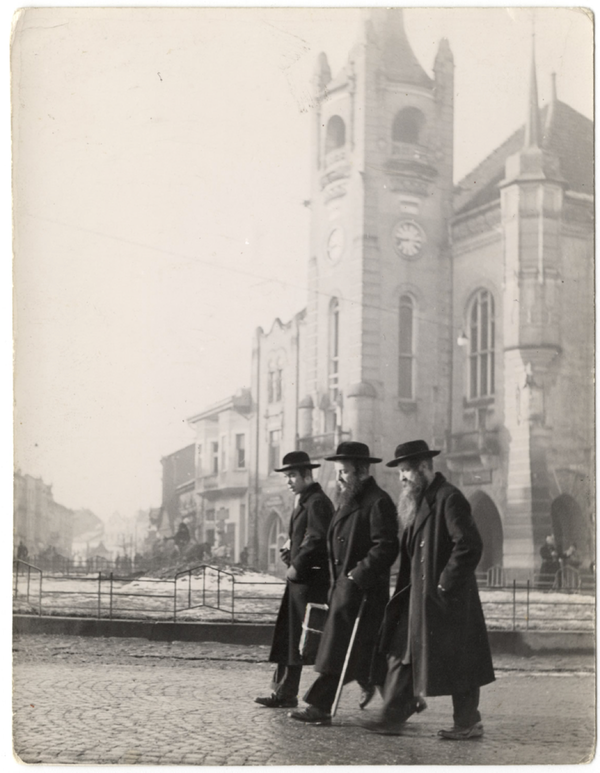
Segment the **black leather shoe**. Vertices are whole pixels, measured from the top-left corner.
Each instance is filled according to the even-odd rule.
[[[266,697],[259,697],[255,698],[255,702],[268,708],[295,708],[298,704],[298,700],[295,698],[285,698],[279,697],[274,693]]]
[[[305,710],[293,711],[288,714],[289,717],[298,721],[316,725],[331,725],[331,714],[320,709],[310,704]]]
[[[361,693],[359,701],[359,709],[365,709],[371,701],[374,696],[375,692],[375,686],[369,686],[361,688]]]

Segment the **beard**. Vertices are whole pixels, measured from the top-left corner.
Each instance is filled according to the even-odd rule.
[[[347,481],[344,488],[338,485],[338,490],[337,503],[339,507],[349,504],[356,496],[359,492],[362,486],[362,481],[357,478],[352,478],[351,480]]]
[[[414,521],[420,504],[421,498],[427,486],[427,481],[425,475],[421,472],[419,472],[415,481],[408,481],[403,485],[398,499],[397,512],[400,525],[403,530],[410,526]]]

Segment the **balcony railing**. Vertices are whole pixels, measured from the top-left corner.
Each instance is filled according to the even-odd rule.
[[[212,473],[214,474],[205,475],[200,478],[200,483],[201,487],[205,490],[210,489],[217,489],[219,481],[219,477],[217,473]]]
[[[330,151],[326,154],[324,160],[324,167],[327,169],[337,164],[346,160],[346,152],[344,147]]]
[[[306,451],[312,458],[322,458],[327,455],[335,453],[336,448],[339,443],[346,440],[350,440],[351,436],[349,432],[340,432],[342,431],[310,436],[299,439],[299,450]]]
[[[450,454],[453,456],[486,455],[497,455],[499,452],[498,433],[498,429],[484,429],[486,428],[473,431],[453,434],[451,438],[451,443]]]

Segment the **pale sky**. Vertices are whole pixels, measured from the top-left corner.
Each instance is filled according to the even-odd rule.
[[[70,507],[88,507],[102,517],[160,504],[161,457],[194,440],[185,419],[249,383],[252,336],[257,325],[268,329],[277,315],[285,322],[305,305],[309,212],[301,203],[309,198],[310,80],[319,51],[326,51],[334,74],[342,67],[359,31],[359,9],[262,9],[42,8],[24,14],[13,42],[13,92],[16,324],[16,466],[53,484],[55,499]],[[406,9],[406,29],[415,55],[430,75],[440,37],[447,36],[455,58],[455,170],[460,178],[512,133],[526,118],[533,9]],[[582,11],[539,7],[534,11],[540,107],[548,101],[551,71],[557,73],[558,98],[592,118],[592,23]]]

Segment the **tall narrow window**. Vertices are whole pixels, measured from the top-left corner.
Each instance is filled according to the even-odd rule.
[[[406,294],[400,297],[399,314],[399,388],[398,393],[400,399],[412,400],[414,395],[414,306],[412,298]]]
[[[221,471],[227,470],[227,435],[221,435],[221,468],[220,466]]]
[[[495,367],[494,356],[495,340],[494,301],[492,296],[487,290],[479,290],[471,304],[469,315],[470,338],[469,369],[469,395],[471,399],[490,396],[494,395]]]
[[[329,382],[329,395],[331,403],[335,403],[339,394],[339,302],[337,298],[333,298],[330,303],[329,314],[329,370],[328,374]]]
[[[219,446],[218,442],[211,442],[212,460],[212,473],[218,473],[219,469]]]
[[[238,469],[245,468],[246,464],[245,459],[245,434],[236,434],[236,466]]]
[[[346,140],[345,137],[345,124],[342,118],[337,115],[333,115],[328,122],[326,131],[325,148],[325,152],[326,154],[340,147],[344,146]]]
[[[282,369],[274,367],[269,370],[267,380],[267,398],[269,403],[277,402],[282,399]]]
[[[277,429],[269,432],[269,474],[277,467],[279,467],[280,461],[281,430]]]

